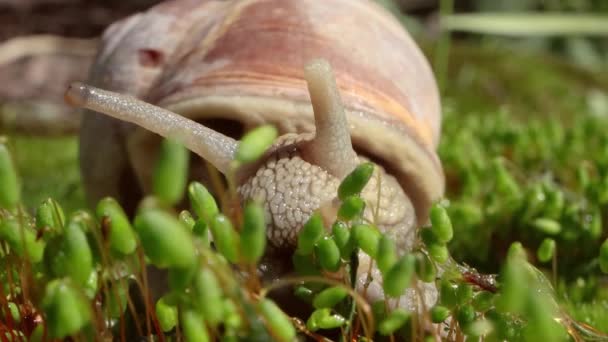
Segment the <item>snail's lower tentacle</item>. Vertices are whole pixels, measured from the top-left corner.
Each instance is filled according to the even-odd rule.
[[[224,173],[228,171],[238,143],[233,139],[182,116],[157,106],[142,101],[127,95],[123,95],[100,89],[81,83],[73,83],[66,92],[65,96],[66,102],[74,106],[87,108],[113,117],[117,119],[133,123],[167,138],[178,141],[194,152],[198,154],[217,168],[220,172]]]

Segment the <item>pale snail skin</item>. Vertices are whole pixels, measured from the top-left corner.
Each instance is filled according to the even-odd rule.
[[[417,226],[426,222],[429,204],[443,194],[443,174],[434,150],[438,141],[440,117],[436,85],[426,61],[411,39],[395,20],[371,1],[337,0],[319,2],[314,0],[200,1],[183,0],[164,3],[143,14],[129,18],[108,28],[89,82],[112,93],[80,84],[72,86],[65,95],[68,102],[142,126],[146,131],[89,111],[84,115],[81,137],[81,160],[85,185],[92,201],[108,194],[121,199],[133,184],[125,185],[125,168],[144,191],[148,190],[157,139],[150,132],[177,139],[223,173],[227,171],[237,145],[236,140],[191,121],[214,115],[242,122],[247,129],[263,123],[275,124],[282,135],[260,162],[239,172],[239,192],[243,200],[254,198],[263,201],[269,222],[268,235],[271,250],[293,249],[298,231],[314,210],[320,209],[329,224],[339,203],[336,197],[338,184],[357,164],[370,158],[381,163],[362,195],[369,202],[364,216],[372,220],[372,208],[379,207],[376,225],[395,240],[400,252],[411,250]],[[366,293],[371,300],[383,298],[378,270],[373,266],[374,280]],[[413,310],[420,304],[412,290],[408,290],[398,304]],[[361,253],[359,288],[365,283],[370,260]],[[426,305],[431,305],[437,297],[432,285],[422,285]],[[345,28],[351,18],[366,18],[361,29]],[[180,114],[172,112],[115,92],[132,95]],[[393,53],[364,55],[369,51],[388,48]],[[237,28],[247,32],[248,41],[239,41]],[[286,46],[284,50],[265,49],[265,44]],[[311,41],[301,38],[307,34],[317,37]],[[403,78],[391,79],[398,73],[404,73]]]

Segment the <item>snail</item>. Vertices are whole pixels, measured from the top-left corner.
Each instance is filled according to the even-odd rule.
[[[362,195],[369,205],[364,215],[371,215],[371,208],[378,207],[376,222],[380,230],[394,238],[401,253],[412,249],[417,227],[427,222],[429,207],[444,193],[444,178],[441,164],[436,152],[440,129],[440,104],[437,86],[431,69],[425,57],[401,24],[378,4],[367,0],[179,0],[168,1],[111,25],[105,32],[87,85],[74,83],[66,93],[67,102],[88,109],[82,118],[80,152],[83,181],[90,200],[95,201],[104,196],[114,196],[124,203],[138,199],[150,189],[151,174],[160,135],[178,140],[223,173],[227,172],[242,133],[261,124],[274,124],[281,135],[259,163],[240,172],[238,192],[243,201],[251,198],[262,199],[269,220],[267,234],[270,247],[276,251],[294,248],[298,231],[314,211],[322,207],[335,207],[339,182],[362,161],[371,160],[379,165]],[[382,286],[375,277],[366,294],[372,299],[382,297]],[[401,305],[414,307],[418,304],[411,292]],[[367,270],[370,260],[361,255],[360,268]],[[427,302],[434,302],[433,291],[428,291]],[[358,285],[363,286],[366,277],[362,275]]]

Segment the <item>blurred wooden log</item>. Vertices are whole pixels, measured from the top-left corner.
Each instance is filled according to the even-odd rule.
[[[49,55],[59,55],[80,56],[88,58],[92,57],[96,52],[97,39],[87,39],[69,38],[51,35],[46,35],[19,36],[8,40],[0,44],[0,65],[6,65],[25,57]]]
[[[74,134],[78,129],[80,119],[78,113],[64,104],[63,93],[69,82],[87,80],[89,67],[95,55],[96,39],[109,24],[133,13],[147,8],[161,0],[0,0],[0,72],[0,134],[11,132],[40,135]]]
[[[46,35],[14,38],[0,45],[0,132],[18,132],[24,134],[47,135],[68,134],[75,133],[79,126],[79,114],[63,102],[63,93],[70,82],[86,80],[89,68],[95,55],[97,43],[96,39],[88,40],[68,38]]]

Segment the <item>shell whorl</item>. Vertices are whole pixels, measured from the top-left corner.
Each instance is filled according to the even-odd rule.
[[[353,143],[357,149],[382,161],[399,179],[417,207],[418,216],[424,221],[429,204],[443,194],[444,186],[442,169],[435,151],[439,140],[440,122],[440,108],[437,87],[431,70],[424,56],[410,36],[390,14],[371,1],[336,0],[326,1],[306,0],[226,1],[220,18],[209,15],[205,24],[199,24],[182,46],[171,72],[165,72],[148,99],[188,116],[197,117],[218,114],[213,109],[225,107],[224,112],[233,119],[253,125],[265,122],[275,123],[283,133],[314,130],[309,96],[304,79],[303,66],[313,58],[325,58],[332,65],[351,128]]]
[[[149,18],[167,20],[167,34],[173,33],[169,49],[162,50],[163,63],[161,71],[146,73],[150,87],[132,92],[145,100],[194,119],[227,118],[242,122],[248,127],[264,123],[274,123],[282,133],[314,131],[312,108],[304,76],[304,67],[311,59],[322,58],[328,60],[332,66],[345,108],[355,149],[383,163],[389,172],[393,173],[415,204],[419,221],[426,221],[426,214],[431,203],[442,195],[444,190],[443,170],[435,151],[439,140],[440,122],[440,107],[437,87],[431,70],[424,56],[409,35],[391,15],[371,0],[266,0],[208,1],[179,0],[162,4],[141,15],[139,26]],[[120,26],[113,30],[120,32],[126,30]],[[137,51],[147,48],[141,45]]]

